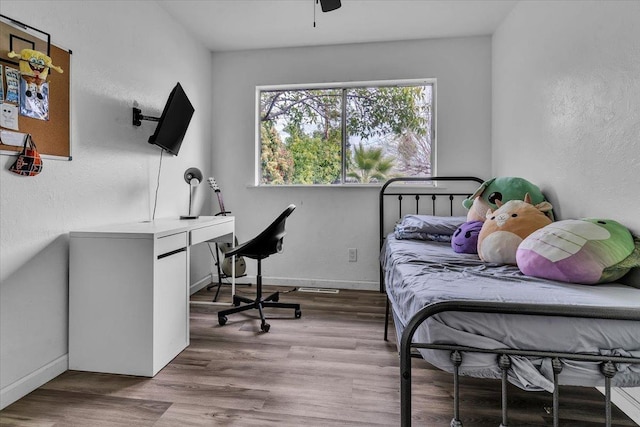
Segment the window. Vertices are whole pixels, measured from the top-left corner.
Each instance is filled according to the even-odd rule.
[[[369,183],[382,182],[394,176],[430,176],[432,172],[434,145],[434,81],[416,80],[399,82],[375,82],[345,85],[339,84],[309,87],[258,87],[258,119],[259,131],[258,184],[263,185],[299,185]]]

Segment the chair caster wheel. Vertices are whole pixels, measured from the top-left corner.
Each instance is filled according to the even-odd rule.
[[[301,310],[295,310],[295,318],[301,318]]]
[[[266,323],[263,323],[261,326],[261,330],[266,333],[267,332],[269,332],[270,328],[270,324]]]
[[[240,306],[241,302],[234,294],[233,301],[233,305],[236,307]]]
[[[277,302],[279,301],[279,294],[276,294],[272,300],[272,301]]]
[[[219,316],[218,318],[218,322],[220,326],[224,326],[227,322],[227,320],[228,320],[226,316]]]

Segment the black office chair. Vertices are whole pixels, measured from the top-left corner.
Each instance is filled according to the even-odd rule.
[[[236,295],[233,296],[233,302],[234,308],[229,309],[218,312],[218,321],[220,326],[224,326],[227,322],[228,315],[252,309],[258,309],[261,320],[261,330],[265,332],[269,332],[270,326],[266,321],[263,311],[264,307],[290,308],[295,310],[295,318],[301,318],[300,304],[284,303],[279,302],[279,292],[276,292],[266,297],[262,297],[262,287],[261,260],[271,255],[282,251],[283,239],[285,235],[285,223],[288,216],[292,213],[296,206],[291,203],[287,208],[277,219],[256,237],[225,253],[225,257],[230,257],[236,255],[257,260],[257,269],[256,284],[257,292],[255,300]],[[241,306],[241,302],[247,304]]]

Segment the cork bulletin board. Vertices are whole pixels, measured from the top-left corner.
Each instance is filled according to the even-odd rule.
[[[9,145],[2,142],[23,140],[24,134],[30,134],[42,157],[66,160],[71,160],[70,121],[70,71],[71,51],[62,48],[51,43],[49,34],[40,30],[0,14],[0,59],[2,83],[1,97],[3,118],[0,124],[0,154],[13,155],[22,150],[22,146]],[[29,85],[28,81],[20,73],[21,61],[23,66],[28,64],[19,57],[10,58],[9,52],[19,53],[24,49],[29,49],[44,53],[51,59],[51,65],[44,85]],[[59,68],[63,72],[58,72],[54,68]]]

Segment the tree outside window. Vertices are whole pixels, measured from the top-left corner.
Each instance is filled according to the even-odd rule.
[[[366,84],[325,88],[259,89],[260,161],[260,185],[297,185],[364,183],[378,183],[395,176],[430,176],[432,172],[433,152],[433,81],[407,84],[370,85]]]

